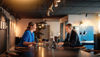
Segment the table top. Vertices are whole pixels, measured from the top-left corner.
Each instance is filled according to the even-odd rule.
[[[96,56],[92,54],[79,49],[80,48],[69,48],[71,47],[67,48],[58,48],[54,49],[41,47],[37,47],[37,48],[31,47],[32,48],[23,49],[26,50],[26,52],[25,50],[21,56],[22,57],[96,57]]]

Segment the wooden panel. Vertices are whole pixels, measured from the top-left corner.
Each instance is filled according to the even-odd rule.
[[[5,38],[7,38],[6,31],[7,30],[0,30],[0,53],[6,50],[7,39]]]

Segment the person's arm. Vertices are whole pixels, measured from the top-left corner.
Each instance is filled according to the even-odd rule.
[[[58,45],[63,45],[65,43],[63,42],[59,42]]]
[[[67,34],[67,38],[65,38],[65,40],[61,42],[58,43],[58,45],[67,45],[68,44],[68,40],[69,34]]]
[[[24,40],[23,45],[27,46],[30,45],[35,45],[37,43],[33,42],[25,42]]]

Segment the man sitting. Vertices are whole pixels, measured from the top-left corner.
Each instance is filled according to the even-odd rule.
[[[78,35],[74,29],[72,29],[72,24],[67,24],[65,28],[66,28],[67,36],[67,37],[64,42],[57,43],[59,44],[57,45],[63,45],[64,47],[68,46],[71,47],[75,47],[80,46],[80,43]]]

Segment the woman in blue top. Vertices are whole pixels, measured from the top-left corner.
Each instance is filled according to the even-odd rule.
[[[24,31],[24,35],[23,35],[21,40],[19,44],[20,47],[31,47],[32,45],[36,44],[35,41],[34,31],[36,31],[36,24],[32,23],[34,22],[29,22],[28,26],[25,32]]]

